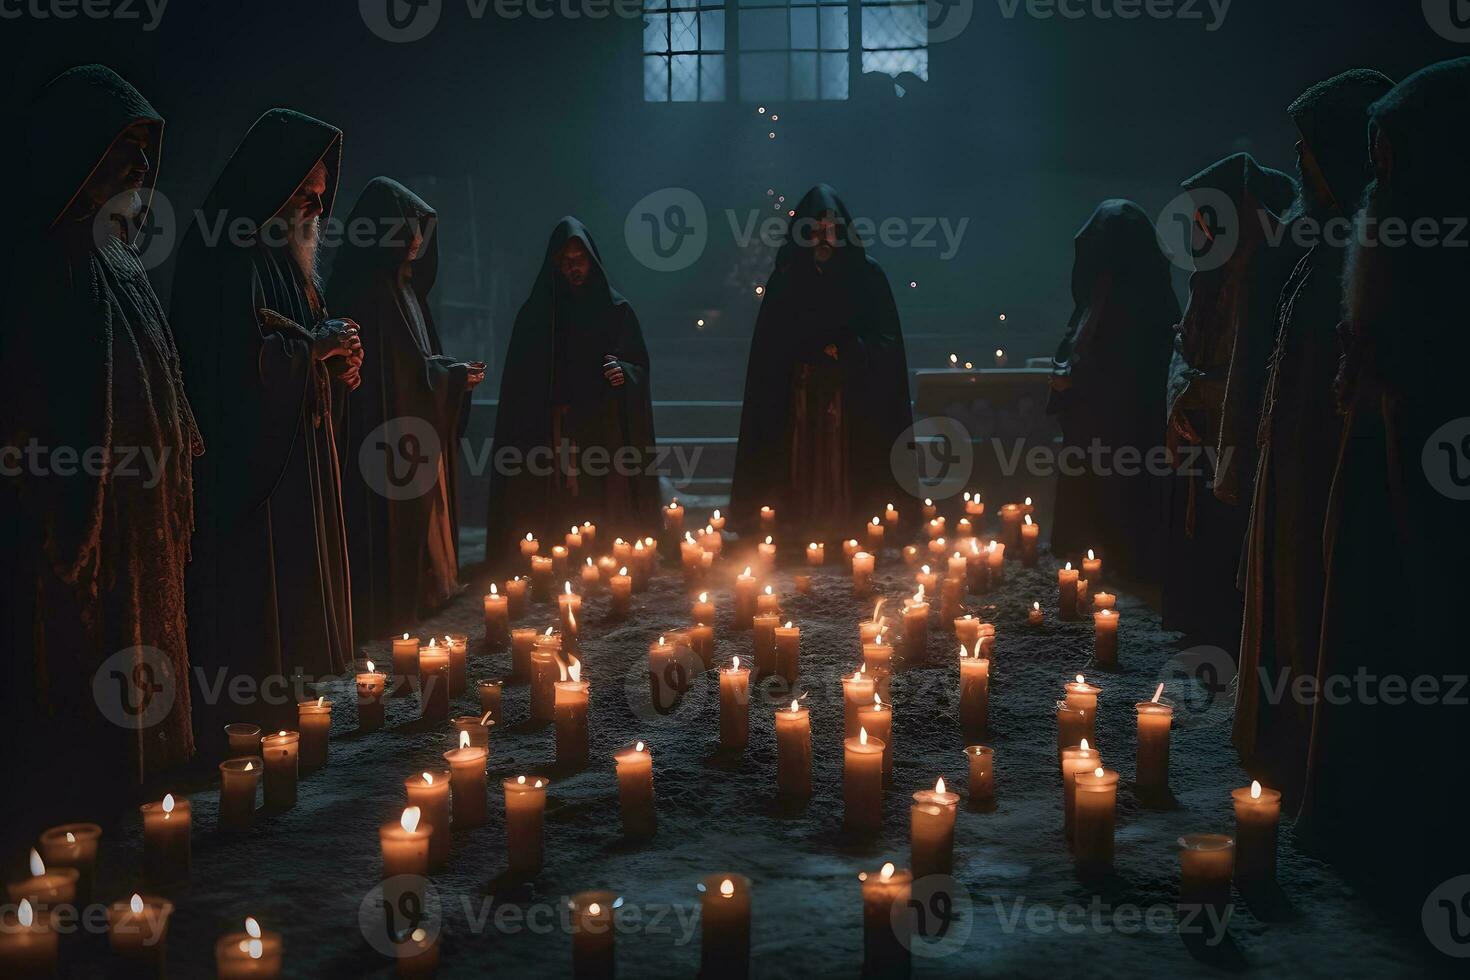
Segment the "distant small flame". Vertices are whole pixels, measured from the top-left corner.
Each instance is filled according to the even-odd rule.
[[[946,793],[945,781],[941,775],[936,782],[934,792],[937,794],[942,794]]]
[[[1095,555],[1093,549],[1088,549],[1087,556],[1088,560],[1095,560]]]
[[[258,960],[262,958],[264,949],[262,940],[254,937],[247,942],[245,950],[247,954],[251,959]]]
[[[859,738],[860,744],[866,746],[868,743],[868,736],[865,727],[860,727],[860,733]]]
[[[563,676],[562,680],[569,680],[575,683],[580,682],[581,671],[582,669],[580,660],[574,656],[570,656],[570,663],[561,668]]]
[[[699,603],[704,604],[708,602],[708,592],[701,592],[698,597]]]
[[[46,875],[46,868],[37,850],[33,848],[29,854],[29,864],[32,877],[40,877]]]
[[[66,842],[69,844],[73,844],[76,843],[76,838],[74,834],[68,831],[65,835]]]
[[[735,890],[732,879],[725,878],[720,885],[720,893],[722,897],[728,898],[732,896]]]
[[[1033,609],[1036,611],[1040,611],[1039,601],[1033,603]]]
[[[403,812],[400,821],[400,825],[405,832],[410,833],[414,833],[417,829],[421,816],[421,809],[417,806],[408,806]]]
[[[324,696],[319,696],[317,700],[317,707],[319,708],[324,706],[325,699]]]
[[[635,745],[635,752],[645,752],[645,743],[642,741],[638,741]]]
[[[1090,745],[1087,739],[1083,738],[1080,743],[1079,747],[1081,751],[1085,752],[1090,751]]]
[[[134,915],[138,915],[142,913],[144,909],[144,904],[140,894],[134,893],[130,899],[129,906],[130,910]]]
[[[553,626],[548,626],[544,632],[543,636],[549,637],[552,636],[554,631]]]
[[[769,596],[773,595],[773,586],[767,585],[764,590],[765,595]]]
[[[253,766],[253,761],[249,762],[248,761],[244,771],[253,771],[254,767]]]
[[[793,629],[793,622],[788,620],[785,624],[784,628],[788,630]]]
[[[422,778],[426,785],[433,785],[434,781],[434,778],[432,773],[426,771],[421,774]]]
[[[752,577],[752,571],[751,566],[746,566],[743,572],[741,577],[747,578]]]
[[[245,918],[245,931],[247,935],[254,939],[258,939],[262,938],[262,932],[258,922],[253,916]]]
[[[458,744],[461,749],[469,748],[471,744],[471,740],[468,731],[460,730]]]
[[[1075,682],[1079,685],[1085,684],[1085,679],[1084,675],[1079,673],[1075,678]]]
[[[773,537],[768,535],[763,542],[767,545],[773,545]]]
[[[175,808],[176,804],[175,800],[172,794],[166,794],[162,801],[162,809],[165,814],[171,814]]]
[[[498,587],[493,583],[490,587],[490,595],[494,596],[498,595]]]
[[[880,880],[885,882],[891,880],[894,875],[896,870],[895,865],[891,862],[885,862],[881,869],[879,874]]]
[[[619,568],[618,576],[625,577],[629,574],[626,566],[624,566]]]
[[[1262,787],[1259,781],[1253,780],[1250,788],[1250,792],[1252,800],[1260,799],[1262,791]]]
[[[525,541],[533,541],[535,540],[531,532],[527,532],[525,536]]]
[[[564,595],[571,595],[573,590],[569,581],[564,581]]]
[[[33,908],[28,899],[22,899],[19,904],[17,912],[18,921],[20,926],[25,929],[29,929],[33,925],[34,919],[34,913]]]
[[[790,711],[794,713],[799,710],[799,704],[797,700],[793,699],[790,705]]]
[[[732,670],[740,670],[740,659],[737,655],[732,658]]]
[[[589,905],[588,910],[588,915],[595,916],[600,915],[601,907],[599,903],[594,902]]]
[[[1098,767],[1094,770],[1093,774],[1095,777],[1100,778],[1104,775],[1104,770],[1102,767]]]
[[[1028,513],[1024,518],[1024,524],[1030,527],[1033,523],[1031,516]]]
[[[404,633],[402,639],[406,641],[410,639],[410,637],[408,633]]]

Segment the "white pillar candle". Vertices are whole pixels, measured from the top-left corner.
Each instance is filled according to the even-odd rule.
[[[750,669],[741,666],[740,658],[735,656],[730,667],[722,669],[719,674],[720,688],[720,748],[727,751],[743,751],[748,741],[748,724]]]
[[[1234,878],[1247,885],[1270,884],[1276,877],[1278,828],[1281,808],[1281,793],[1277,790],[1262,787],[1259,781],[1253,781],[1250,787],[1235,789],[1232,794],[1236,826],[1234,853]]]
[[[882,765],[884,744],[879,740],[870,738],[866,730],[860,728],[857,737],[846,739],[844,743],[843,795],[844,799],[844,824],[849,830],[864,833],[877,832],[882,822],[883,770]]]
[[[651,836],[656,828],[652,755],[644,742],[640,741],[633,746],[616,753],[614,757],[624,835],[639,838]]]
[[[1116,821],[1116,799],[1119,777],[1117,772],[1099,767],[1090,772],[1079,773],[1073,778],[1075,795],[1074,852],[1078,866],[1086,872],[1102,872],[1112,867],[1114,852],[1114,836]]]
[[[792,700],[789,706],[775,711],[775,727],[777,742],[777,780],[778,790],[784,797],[808,797],[811,792],[811,743],[809,711],[800,705],[799,700]]]

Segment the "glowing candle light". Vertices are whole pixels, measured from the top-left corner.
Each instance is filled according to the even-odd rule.
[[[751,568],[747,566],[741,574],[736,578],[734,598],[733,625],[735,629],[750,629],[756,609],[756,602],[757,583]]]
[[[930,498],[925,497],[923,501],[922,509],[921,513],[924,520],[929,521],[933,519],[937,516],[937,507],[934,501]]]
[[[1112,670],[1118,667],[1118,638],[1120,615],[1112,609],[1103,608],[1093,614],[1095,627],[1094,660],[1100,668]]]
[[[429,868],[429,845],[432,828],[428,822],[422,819],[422,812],[418,806],[407,806],[398,819],[385,822],[380,828],[380,843],[382,856],[384,880],[401,875],[427,876]]]
[[[1033,602],[1032,608],[1027,612],[1027,621],[1029,626],[1039,626],[1043,624],[1044,620],[1044,615],[1040,606],[1039,602]]]
[[[911,870],[921,879],[930,875],[951,873],[953,869],[953,845],[958,795],[948,791],[941,776],[932,790],[925,790],[914,793],[911,808]]]
[[[246,917],[243,931],[224,934],[215,944],[215,960],[218,980],[273,980],[282,974],[283,945],[280,934],[262,929],[255,917]]]
[[[300,762],[302,769],[309,772],[325,767],[328,762],[332,704],[324,696],[306,701],[299,702],[297,706],[298,718],[298,730],[300,734]]]
[[[1093,550],[1089,549],[1086,557],[1082,562],[1081,574],[1091,583],[1100,583],[1102,579],[1102,559],[1096,556]]]
[[[581,663],[576,656],[569,656],[569,663],[559,666],[561,677],[555,685],[555,698],[554,711],[556,756],[558,765],[563,768],[581,768],[590,756],[589,717],[590,683],[581,679]]]
[[[872,585],[875,562],[874,556],[866,552],[857,552],[852,557],[851,561],[854,594],[859,597],[866,597],[872,593]]]
[[[886,623],[882,616],[882,610],[885,603],[884,599],[880,597],[876,602],[873,615],[870,620],[859,621],[860,643],[867,644],[873,642],[884,628]]]
[[[7,891],[12,903],[27,900],[36,908],[44,910],[60,905],[71,905],[75,903],[80,871],[71,867],[57,867],[49,870],[39,852],[34,848],[29,851],[29,877],[7,885]],[[185,855],[183,871],[187,875],[187,839],[185,839]],[[159,880],[176,880],[180,875],[165,876]],[[172,807],[173,798],[169,795],[166,799]],[[145,852],[150,847],[145,835]]]
[[[867,526],[867,539],[868,549],[873,553],[877,553],[883,545],[885,527],[879,516],[875,515]]]
[[[1064,620],[1071,620],[1077,618],[1076,607],[1077,584],[1079,576],[1078,571],[1072,567],[1071,563],[1067,562],[1062,569],[1058,569],[1058,601],[1059,617]]]
[[[842,677],[844,696],[844,738],[851,738],[856,736],[859,730],[858,711],[870,704],[876,692],[874,678],[868,674],[864,668],[860,668],[850,677]]]
[[[757,545],[757,552],[758,558],[763,568],[768,571],[774,568],[776,561],[776,546],[772,536],[767,535],[764,540]]]
[[[1113,865],[1118,773],[1100,766],[1089,772],[1078,773],[1073,777],[1074,797],[1074,854],[1078,867],[1086,872],[1097,873],[1110,869]]]
[[[1073,840],[1075,821],[1075,776],[1080,773],[1092,771],[1102,764],[1100,753],[1090,745],[1088,738],[1083,737],[1079,744],[1064,749],[1062,753],[1061,772],[1063,788],[1064,836],[1069,843]]]
[[[577,620],[581,617],[582,597],[573,592],[570,581],[565,581],[563,591],[557,598],[561,627],[565,644],[568,638],[574,641],[577,635]],[[576,647],[573,641],[572,648]]]
[[[780,613],[780,596],[774,592],[773,586],[767,584],[757,598],[757,613]]]
[[[531,682],[530,715],[533,722],[550,723],[554,718],[555,684],[560,676],[561,637],[549,625],[544,632],[534,638],[531,659]]]
[[[1085,716],[1085,733],[1087,737],[1095,740],[1095,727],[1098,699],[1101,692],[1100,688],[1088,683],[1083,674],[1077,674],[1074,680],[1064,685],[1065,699],[1068,706],[1083,712]]]
[[[844,824],[847,829],[864,834],[876,832],[881,826],[883,783],[883,744],[880,740],[871,738],[865,729],[859,728],[858,737],[846,739],[844,745],[843,795],[844,799]]]
[[[1234,879],[1247,886],[1267,884],[1275,881],[1277,862],[1277,842],[1281,803],[1281,794],[1278,790],[1263,788],[1260,782],[1253,780],[1250,787],[1233,790],[1232,794],[1236,825],[1234,853]]]
[[[622,619],[626,617],[630,607],[633,583],[626,566],[620,566],[616,575],[610,579],[611,611],[614,618]]]
[[[705,877],[700,884],[701,900],[701,978],[729,978],[746,977],[749,973],[751,934],[751,883],[745,876],[733,873],[721,873]]]
[[[387,676],[377,671],[373,662],[368,660],[365,671],[355,674],[355,683],[357,695],[358,731],[364,733],[379,730],[383,725],[385,717],[383,699],[386,692]],[[251,755],[258,753],[258,737],[257,746]]]
[[[789,621],[782,626],[777,626],[774,631],[775,653],[775,673],[783,679],[790,688],[798,682],[800,667],[800,628]]]
[[[69,823],[50,828],[39,837],[38,849],[47,866],[53,870],[71,868],[78,872],[77,894],[79,901],[85,902],[90,894],[99,843],[103,828],[93,823]]]
[[[800,704],[798,699],[793,699],[789,706],[775,711],[775,728],[777,740],[777,780],[778,790],[784,797],[805,797],[811,794],[811,744],[809,711]]]
[[[527,604],[527,592],[528,584],[527,580],[519,576],[515,576],[504,584],[508,605],[508,616],[512,621],[525,616]]]
[[[871,703],[859,707],[857,711],[857,721],[860,729],[868,732],[870,739],[881,741],[883,748],[882,768],[885,779],[891,778],[893,761],[893,716],[892,705],[883,700],[881,694],[875,690]]]
[[[539,543],[531,532],[527,532],[521,541],[519,546],[521,555],[527,559],[538,554],[539,550]]]
[[[748,741],[748,717],[750,670],[741,666],[740,657],[732,657],[732,666],[720,670],[720,745],[724,751],[744,751]]]
[[[694,578],[702,571],[704,550],[700,542],[695,539],[692,533],[685,531],[684,538],[680,542],[680,550],[681,566],[687,578]]]
[[[1006,552],[1006,544],[993,540],[987,545],[986,552],[987,569],[989,585],[992,589],[1000,587],[1004,580],[1004,563]]]
[[[769,506],[763,506],[759,512],[761,532],[766,535],[774,535],[776,532],[776,513],[775,509]]]
[[[641,838],[651,836],[656,828],[652,756],[644,742],[640,741],[633,746],[614,754],[623,827],[627,837]]]
[[[33,904],[26,898],[18,902],[13,919],[7,911],[0,919],[0,964],[6,968],[7,975],[15,977],[55,977],[58,971],[59,934],[50,927],[49,916],[37,915]]]
[[[431,637],[428,645],[420,648],[418,669],[421,715],[426,721],[446,721],[449,714],[449,675],[450,663],[447,648],[439,645],[436,638]]]
[[[583,538],[580,529],[577,525],[573,525],[565,536],[564,541],[564,547],[569,555],[581,550],[583,546]]]
[[[462,731],[459,735],[458,747],[444,753],[444,758],[450,767],[452,792],[452,804],[451,821],[455,827],[471,827],[483,825],[487,816],[486,766],[488,757],[488,749],[471,745],[468,734]]]
[[[812,542],[807,546],[806,553],[807,563],[812,566],[820,566],[824,564],[825,558],[825,544],[817,542]]]
[[[995,797],[994,753],[992,748],[982,745],[971,745],[964,750],[969,769],[969,780],[968,784],[969,800],[972,807],[983,809],[993,804]]]
[[[895,914],[895,910],[908,910],[911,900],[913,876],[908,869],[897,869],[892,862],[886,862],[877,872],[860,872],[859,879],[862,884],[864,946],[864,966],[866,971],[876,976],[888,975],[903,976],[909,974],[911,917],[906,914]]]
[[[1021,560],[1024,567],[1033,567],[1037,564],[1040,527],[1033,520],[1030,514],[1023,516],[1023,524],[1020,530]]]
[[[431,869],[441,869],[447,865],[450,851],[450,823],[451,815],[450,792],[453,776],[449,769],[422,772],[406,778],[404,782],[406,797],[409,805],[418,809],[429,832],[428,862]]]
[[[454,731],[457,745],[460,733],[467,735],[471,746],[488,749],[490,745],[489,732],[496,723],[488,712],[480,715],[463,715],[451,719],[451,726]]]
[[[904,649],[906,658],[910,664],[921,664],[927,661],[928,623],[929,605],[925,598],[925,590],[921,584],[915,595],[905,603],[903,620],[904,624]]]
[[[1065,750],[1079,745],[1083,739],[1093,740],[1087,728],[1088,717],[1086,712],[1071,706],[1060,700],[1056,705],[1057,735],[1057,749],[1059,764],[1063,761]]]
[[[610,978],[615,975],[615,913],[622,900],[611,891],[585,891],[572,896],[569,903],[573,951],[572,956],[573,976],[580,978],[605,977]]]
[[[530,588],[536,600],[541,603],[551,602],[554,594],[554,580],[556,568],[553,558],[549,556],[534,555],[530,559]]]
[[[892,503],[888,503],[885,509],[884,516],[887,526],[891,529],[896,529],[899,523],[900,517],[899,512]]]
[[[932,561],[936,563],[940,560],[949,549],[949,545],[946,539],[942,536],[930,540],[928,544],[928,550]]]
[[[248,830],[253,826],[257,794],[260,784],[263,766],[259,758],[246,757],[226,760],[219,765],[220,781],[220,796],[218,810],[218,829],[224,833],[240,833]]]
[[[164,976],[167,956],[167,938],[169,921],[174,907],[167,899],[135,893],[128,900],[112,903],[108,910],[109,945],[116,963],[114,969],[124,976]]]
[[[664,526],[667,531],[675,535],[682,533],[684,528],[685,509],[675,497],[664,510]]]
[[[1159,683],[1152,700],[1136,704],[1137,722],[1137,754],[1135,786],[1141,797],[1164,797],[1168,792],[1169,750],[1173,708],[1160,702],[1164,685]]]
[[[548,781],[543,777],[521,775],[503,780],[507,850],[510,870],[514,874],[522,876],[533,875],[540,871],[544,862],[544,818]]]
[[[1002,524],[1000,542],[1013,551],[1019,547],[1020,535],[1020,529],[1023,513],[1021,505],[1014,503],[1003,504],[999,511]]]
[[[262,738],[261,745],[264,767],[263,781],[265,808],[278,812],[294,807],[297,801],[299,774],[299,736],[296,732],[283,730]]]
[[[420,642],[419,638],[406,633],[392,640],[392,670],[394,677],[393,695],[398,696],[405,695],[411,691],[413,679],[417,677],[419,670],[419,654]]]
[[[962,734],[967,744],[977,743],[988,734],[988,696],[990,661],[982,656],[977,645],[972,656],[969,648],[961,644],[959,652],[960,676],[960,705],[959,710]]]

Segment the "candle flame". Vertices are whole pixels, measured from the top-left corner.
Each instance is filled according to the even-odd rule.
[[[493,582],[490,588],[490,593],[493,597],[498,595],[498,588]]]
[[[788,630],[793,629],[793,622],[788,620],[785,624],[784,628]]]
[[[437,638],[431,637],[429,643],[429,647],[433,648],[437,647]]]
[[[713,519],[717,520],[721,518],[721,512],[717,507],[712,514]]]
[[[743,572],[741,577],[746,578],[751,577],[751,573],[752,571],[751,566],[746,566]]]
[[[961,643],[959,650],[959,656],[961,659],[965,659],[969,657],[969,652],[965,644]]]
[[[254,939],[260,939],[262,936],[262,932],[257,920],[252,916],[248,916],[245,921],[245,930],[248,936]]]
[[[139,893],[135,893],[130,897],[129,907],[131,912],[135,915],[141,914],[144,909],[144,904]]]
[[[720,893],[722,897],[728,898],[732,896],[735,890],[734,885],[731,879],[727,878],[722,881],[720,888]]]
[[[872,622],[876,623],[880,622],[881,610],[885,600],[880,598],[877,602],[875,606]]]
[[[594,902],[589,905],[587,911],[590,916],[596,916],[600,915],[601,907],[599,903]]]
[[[527,532],[525,536],[525,541],[533,541],[535,540],[531,532]]]
[[[171,814],[175,808],[176,804],[173,794],[166,794],[162,801],[162,809],[165,814]]]
[[[860,727],[860,731],[859,740],[860,744],[866,746],[868,743],[868,736],[865,727]]]
[[[773,595],[773,586],[767,585],[764,590],[765,595],[769,596]]]
[[[686,531],[685,538],[686,543],[692,544],[696,544],[691,532]]]
[[[1154,694],[1151,700],[1154,703],[1159,703],[1162,694],[1164,689],[1164,683],[1160,682],[1157,686]]]
[[[740,667],[740,660],[738,656],[734,656],[732,659],[732,670],[738,671]]]
[[[773,540],[772,536],[767,535],[764,542],[768,546],[773,544]]]
[[[76,843],[76,838],[73,833],[68,831],[65,835],[66,842],[70,844]]]
[[[920,582],[918,589],[913,598],[916,604],[922,604],[925,600],[925,592],[924,585]]]
[[[1085,679],[1084,675],[1079,673],[1075,678],[1075,682],[1079,685],[1085,684]]]
[[[33,908],[28,899],[22,899],[19,904],[17,914],[19,923],[22,928],[29,929],[32,925],[34,921],[34,913]]]
[[[462,729],[459,734],[459,738],[458,743],[460,749],[470,748],[471,740],[468,731]]]
[[[253,771],[253,761],[249,762],[248,761],[244,771]]]
[[[580,682],[581,670],[581,662],[576,656],[571,656],[569,665],[563,666],[559,665],[563,675],[562,680],[569,680],[575,683]]]
[[[931,574],[931,570],[929,565],[925,564],[921,566],[921,574],[926,575]]]
[[[252,959],[258,960],[263,957],[263,943],[261,939],[257,938],[251,938],[246,945],[246,951],[248,956]]]
[[[989,553],[993,554],[997,548],[998,544],[993,538],[987,545],[985,550]]]
[[[880,695],[875,691],[874,696],[874,706],[880,708],[884,705]]]
[[[949,356],[950,364],[954,365],[958,363],[958,355],[952,352]]]
[[[564,581],[564,595],[572,595],[572,588],[569,581]]]
[[[635,752],[645,752],[645,743],[642,741],[638,741],[635,745]]]
[[[891,862],[885,862],[881,869],[879,874],[880,880],[885,882],[891,880],[895,872],[895,865]]]
[[[29,854],[29,864],[32,877],[40,877],[46,875],[46,868],[37,850],[32,848]]]
[[[698,602],[705,605],[708,601],[708,592],[701,592],[698,597]]]
[[[325,700],[324,696],[319,696],[317,700],[317,707],[319,708],[324,706],[324,702]]]
[[[934,504],[932,498],[925,497],[924,502],[925,507],[932,507]]]
[[[517,783],[520,785],[524,785],[526,781],[526,777],[523,775],[517,777]]]
[[[1259,781],[1253,779],[1250,789],[1251,798],[1254,800],[1261,798],[1262,787]]]
[[[937,794],[944,794],[946,791],[945,783],[943,778],[941,775],[936,782],[934,792]]]
[[[1024,518],[1024,524],[1030,527],[1033,523],[1031,516],[1028,513]]]
[[[879,526],[881,522],[879,516],[873,516],[871,523],[875,526]]]
[[[402,639],[406,641],[411,638],[410,637],[408,633],[404,633]]]
[[[626,566],[624,566],[619,568],[618,574],[622,577],[626,577],[628,573]]]
[[[588,568],[593,568],[594,564],[591,557],[587,557],[585,561],[585,566]]]
[[[479,723],[483,727],[488,727],[494,723],[491,719],[493,714],[493,709],[485,712],[481,717]]]
[[[403,812],[400,821],[400,826],[405,832],[412,833],[416,831],[420,821],[421,815],[421,809],[417,806],[408,806]]]
[[[641,539],[635,543],[634,548],[635,551],[643,551],[645,548],[644,543]]]
[[[1098,778],[1102,778],[1104,774],[1104,770],[1102,767],[1098,767],[1094,770],[1093,775]]]
[[[1086,738],[1082,738],[1079,747],[1081,751],[1086,752],[1090,751],[1090,746],[1088,741]]]
[[[426,771],[421,774],[423,780],[426,785],[433,785],[434,781],[433,773]]]
[[[549,637],[552,636],[554,631],[552,626],[548,626],[544,632],[543,636]]]
[[[790,711],[794,713],[799,710],[799,705],[797,700],[793,699],[790,706]]]
[[[1033,609],[1036,611],[1040,611],[1039,601],[1033,603]]]
[[[1095,560],[1094,550],[1089,549],[1087,553],[1087,557],[1089,561]]]

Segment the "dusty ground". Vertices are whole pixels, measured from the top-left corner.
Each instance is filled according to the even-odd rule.
[[[456,835],[449,869],[432,877],[442,911],[442,976],[565,975],[570,971],[570,940],[554,917],[562,897],[587,888],[613,888],[643,919],[616,940],[624,976],[691,976],[699,963],[696,881],[710,872],[739,871],[754,882],[753,974],[764,977],[854,975],[860,970],[862,942],[858,870],[907,861],[909,795],[943,774],[963,795],[967,774],[957,722],[953,639],[934,629],[929,643],[934,667],[906,671],[894,681],[896,762],[881,838],[869,843],[848,839],[841,830],[840,676],[861,661],[855,624],[873,605],[852,597],[848,579],[830,565],[817,574],[811,596],[794,596],[791,567],[774,575],[789,617],[802,627],[802,669],[813,715],[815,794],[804,812],[785,812],[774,804],[774,738],[769,708],[752,704],[750,748],[736,763],[713,758],[719,718],[714,676],[709,674],[671,719],[646,713],[645,647],[661,630],[688,624],[688,599],[682,581],[666,568],[623,623],[605,621],[606,598],[588,598],[582,650],[592,689],[593,765],[578,774],[556,774],[552,730],[527,727],[527,687],[506,687],[506,724],[492,734],[490,823]],[[1174,976],[1226,972],[1347,977],[1421,974],[1434,968],[1410,939],[1386,934],[1378,918],[1331,870],[1298,855],[1283,831],[1279,897],[1254,909],[1238,901],[1226,944],[1195,955],[1179,940],[1170,913],[1177,889],[1176,837],[1189,831],[1232,831],[1229,790],[1247,782],[1228,745],[1228,704],[1173,679],[1168,694],[1180,707],[1172,744],[1173,810],[1141,810],[1128,783],[1134,768],[1133,704],[1150,696],[1177,649],[1139,601],[1122,597],[1121,673],[1095,675],[1103,690],[1098,739],[1106,763],[1122,772],[1115,875],[1095,887],[1080,883],[1063,842],[1053,708],[1065,680],[1090,666],[1092,624],[1056,622],[1054,564],[1028,572],[1009,561],[1006,586],[970,604],[999,627],[990,698],[999,801],[993,812],[960,811],[954,848],[960,896],[950,931],[914,961],[919,976]],[[290,976],[392,976],[393,968],[365,940],[358,912],[380,874],[377,827],[402,809],[402,778],[440,763],[450,735],[419,725],[414,700],[392,701],[386,730],[359,738],[351,696],[338,694],[330,768],[303,780],[299,805],[236,841],[214,835],[215,791],[194,793],[195,861],[192,884],[179,894],[170,947],[175,977],[210,976],[212,940],[251,913],[285,936]],[[527,772],[551,774],[545,871],[530,884],[508,884],[499,777]],[[659,829],[655,839],[638,845],[622,840],[611,752],[637,739],[647,740],[655,755]],[[467,594],[421,631],[472,635],[471,679],[507,671],[508,653],[486,654],[477,594]],[[750,634],[730,632],[729,568],[714,590],[719,604],[718,660],[750,655]],[[111,888],[121,892],[138,862],[136,832],[112,846]],[[881,592],[895,601],[912,591],[910,573],[890,550],[877,575]],[[1049,612],[1046,627],[1029,628],[1023,612],[1037,598]],[[529,624],[550,623],[549,609],[532,605]],[[381,664],[390,658],[380,643],[370,651]]]

